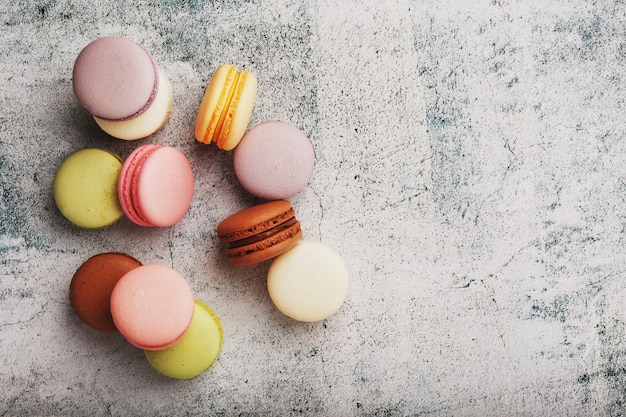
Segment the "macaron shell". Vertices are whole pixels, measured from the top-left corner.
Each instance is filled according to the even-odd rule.
[[[120,157],[106,150],[91,148],[87,148],[75,152],[63,161],[55,175],[53,186],[54,199],[60,212],[70,221],[79,227],[93,229],[106,227],[116,222],[123,214],[117,195],[117,183],[122,164]]]
[[[269,268],[267,284],[270,297],[278,309],[284,314],[296,320],[310,322],[326,319],[338,311],[347,296],[349,279],[347,270],[341,257],[332,249],[318,242],[308,241],[300,241],[293,248],[274,259]]]
[[[224,333],[221,321],[215,312],[207,305],[196,299],[193,317],[188,329],[178,343],[168,349],[155,351],[145,351],[145,355],[152,367],[162,374],[172,378],[181,379],[191,379],[205,372],[214,364],[218,357],[223,343]]]
[[[165,349],[175,344],[183,335],[187,329],[192,318],[194,310],[194,300],[190,286],[180,274],[171,268],[163,265],[151,264],[135,268],[124,275],[115,286],[111,294],[110,305],[113,320],[120,333],[134,346],[147,350],[156,350]]]
[[[70,301],[77,316],[86,324],[94,330],[107,333],[118,333],[112,318],[110,308],[110,299],[113,289],[121,277],[131,270],[142,265],[140,261],[128,255],[121,253],[101,253],[90,258],[81,265],[74,274],[70,286]]]
[[[173,97],[171,85],[165,73],[159,68],[159,78],[158,91],[150,106],[141,114],[136,117],[125,120],[112,120],[104,119],[94,116],[94,119],[101,129],[110,135],[116,138],[126,140],[135,140],[147,137],[154,133],[164,126],[168,119],[171,112]]]
[[[279,121],[266,121],[250,129],[244,136],[234,152],[234,167],[237,178],[243,187],[251,194],[262,199],[271,200],[290,198],[304,189],[307,185],[312,175],[315,161],[315,152],[311,143],[301,130],[290,124]]]
[[[104,37],[91,42],[80,52],[75,62],[73,73],[73,90],[78,101],[93,115],[103,119],[120,120],[135,117],[143,112],[151,103],[156,93],[158,82],[158,75],[156,63],[150,53],[140,45],[128,39],[117,37]]]
[[[182,152],[172,147],[160,147],[152,152],[144,159],[134,176],[133,197],[133,204],[139,215],[145,222],[153,226],[164,227],[171,226],[183,218],[190,206],[192,200],[194,187],[194,178],[190,162]]]

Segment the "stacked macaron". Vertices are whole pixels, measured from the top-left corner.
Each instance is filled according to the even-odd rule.
[[[276,307],[287,316],[300,321],[318,321],[330,317],[341,307],[348,293],[348,273],[343,261],[335,251],[318,242],[301,242],[303,231],[288,200],[306,188],[313,173],[315,158],[314,148],[307,136],[297,127],[282,121],[265,121],[244,132],[251,118],[257,87],[256,77],[246,71],[239,73],[233,65],[221,65],[216,70],[207,87],[198,112],[195,131],[196,139],[205,144],[215,142],[219,149],[234,150],[233,162],[235,174],[243,188],[252,195],[267,202],[246,208],[224,219],[217,227],[218,238],[224,244],[228,260],[235,265],[251,265],[274,259],[268,271],[268,292]]]
[[[104,37],[92,41],[79,54],[74,65],[72,78],[74,94],[79,102],[92,116],[101,129],[117,139],[134,140],[149,136],[165,124],[170,114],[173,96],[171,86],[165,74],[157,65],[153,57],[145,48],[129,39],[118,37]]]
[[[101,253],[90,258],[81,265],[73,276],[70,286],[70,299],[77,316],[92,329],[108,333],[119,333],[131,344],[143,350],[149,362],[157,371],[172,378],[187,379],[197,376],[209,369],[218,358],[223,341],[223,330],[220,319],[209,306],[198,300],[194,300],[191,288],[183,276],[171,268],[157,264],[144,265],[133,257],[122,253]]]

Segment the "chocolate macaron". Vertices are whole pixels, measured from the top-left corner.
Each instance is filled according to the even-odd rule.
[[[294,246],[302,238],[302,232],[299,221],[295,218],[295,211],[287,200],[279,200],[261,204],[244,209],[224,219],[217,227],[217,233],[220,240],[226,247],[226,251],[229,261],[235,265],[251,265],[271,259],[285,252]]]
[[[81,265],[75,273],[70,284],[70,300],[76,314],[81,320],[94,330],[107,333],[117,333],[118,331],[113,321],[110,308],[110,300],[113,289],[120,279],[128,272],[142,265],[140,261],[126,254],[112,252],[99,254],[90,258]]]

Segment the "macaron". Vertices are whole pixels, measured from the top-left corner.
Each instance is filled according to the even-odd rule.
[[[246,130],[250,120],[256,96],[258,83],[255,75],[245,70],[239,71],[234,65],[222,64],[215,71],[206,89],[198,111],[195,127],[195,136],[197,141],[207,144],[214,142],[218,148],[229,151],[236,147]]]
[[[113,289],[110,299],[111,314],[116,327],[125,339],[135,346],[145,350],[160,350],[169,348],[179,341],[189,326],[194,312],[194,300],[191,289],[185,278],[172,268],[163,265],[149,264],[133,269],[122,276]]]
[[[170,83],[166,75],[157,65],[153,57],[144,47],[129,39],[118,37],[103,37],[90,42],[79,54],[73,67],[72,82],[74,94],[78,101],[94,118],[97,124],[106,132],[117,139],[132,140],[147,137],[162,127],[169,117],[172,104],[172,91]]]
[[[335,314],[343,304],[348,292],[349,275],[342,258],[331,248],[321,243],[312,241],[300,241],[292,248],[274,259],[269,267],[267,283],[269,294],[274,304],[282,313],[291,318],[299,321],[312,322],[323,320]]]
[[[145,355],[152,367],[165,376],[178,379],[191,379],[210,369],[219,356],[224,338],[224,333],[221,321],[215,312],[207,305],[199,300],[195,300],[193,318],[187,330],[181,339],[173,346],[167,349],[155,351],[145,351]]]
[[[244,189],[254,196],[267,200],[287,199],[302,191],[307,185],[312,175],[315,161],[315,154],[314,149],[310,141],[304,133],[294,125],[280,121],[266,121],[255,126],[245,134],[234,152],[234,169],[237,177]]]
[[[249,265],[259,263],[277,256],[293,247],[302,238],[302,232],[299,221],[295,218],[295,212],[288,200],[277,200],[249,207],[231,215],[218,224],[217,229],[218,238],[226,247],[226,253],[230,262],[235,265]]]
[[[53,193],[56,204],[62,215],[72,223],[82,228],[93,229],[106,227],[114,223],[124,215],[118,199],[117,192],[118,177],[122,167],[122,159],[114,153],[105,150],[93,148],[86,148],[74,152],[61,163],[55,175],[53,185]]]
[[[173,225],[183,218],[191,204],[194,187],[194,178],[190,162],[186,156],[179,150],[173,147],[152,144],[148,144],[135,149],[124,162],[120,172],[117,188],[120,203],[123,211],[130,220],[139,225],[144,226],[168,227]]]
[[[77,316],[86,324],[93,329],[105,333],[118,333],[112,318],[110,308],[110,299],[113,289],[119,280],[128,272],[142,265],[141,262],[129,255],[121,253],[102,253],[91,257],[80,266],[73,276],[70,286],[70,298],[71,304]]]

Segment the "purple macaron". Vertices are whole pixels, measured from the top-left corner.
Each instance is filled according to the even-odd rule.
[[[313,146],[305,134],[298,128],[288,123],[280,121],[266,121],[257,125],[246,133],[234,151],[234,167],[236,175],[242,186],[252,195],[267,200],[277,200],[290,198],[304,189],[311,178],[315,161],[315,154]]]

